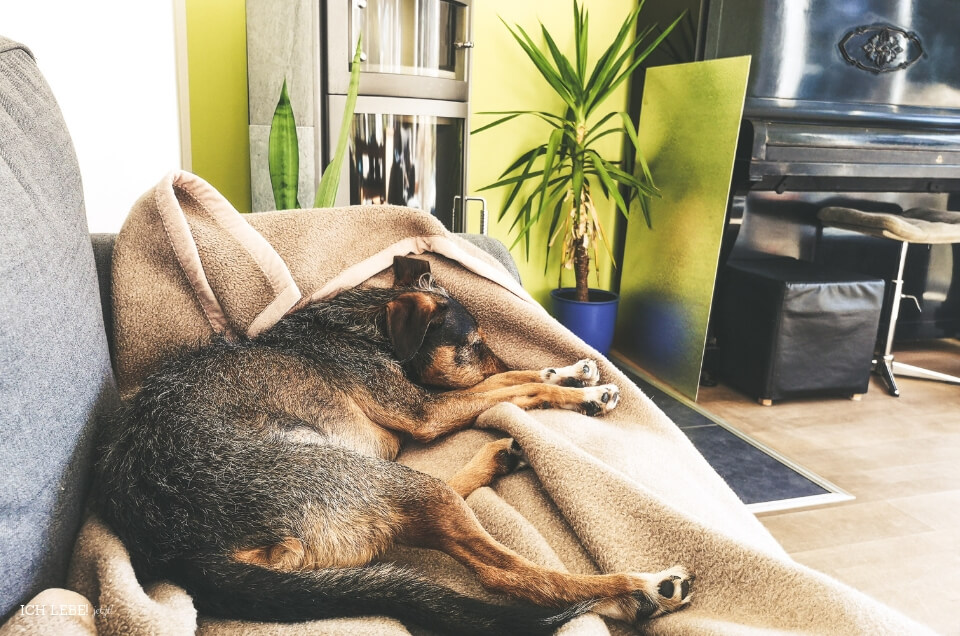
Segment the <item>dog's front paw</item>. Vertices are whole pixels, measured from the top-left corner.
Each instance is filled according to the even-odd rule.
[[[588,415],[593,416],[602,415],[614,409],[618,405],[620,397],[619,389],[616,385],[610,384],[583,388],[584,398],[583,402],[579,405],[581,410]]]
[[[584,359],[566,367],[558,368],[549,368],[541,370],[541,378],[544,383],[576,388],[596,385],[599,379],[599,371],[596,361],[589,359]]]

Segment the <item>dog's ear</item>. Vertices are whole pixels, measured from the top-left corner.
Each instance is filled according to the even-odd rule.
[[[399,255],[394,257],[393,267],[395,280],[394,287],[411,286],[416,285],[422,275],[430,273],[430,263],[426,260]]]
[[[446,302],[431,295],[421,292],[409,292],[401,294],[386,304],[386,322],[387,332],[397,358],[402,362],[409,361],[419,350],[422,345],[429,326],[443,315],[447,308]]]

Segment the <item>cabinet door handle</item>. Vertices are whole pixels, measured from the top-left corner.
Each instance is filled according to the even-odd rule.
[[[458,41],[453,43],[456,49],[471,49],[475,47],[474,42],[470,41],[464,41],[462,42]]]
[[[480,233],[484,235],[488,234],[488,218],[487,203],[485,197],[471,196],[462,197],[459,195],[454,196],[454,207],[462,199],[462,204],[460,208],[459,222],[451,230],[455,232],[465,232],[467,227],[467,204],[471,201],[481,202],[481,215],[480,222],[481,226]]]

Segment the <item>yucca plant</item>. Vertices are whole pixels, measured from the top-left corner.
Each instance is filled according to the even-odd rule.
[[[510,188],[499,214],[501,220],[515,201],[518,206],[510,230],[518,229],[512,247],[523,241],[529,256],[531,228],[543,220],[549,220],[547,260],[556,240],[561,239],[560,259],[564,268],[575,270],[576,300],[588,301],[588,280],[591,268],[591,249],[596,264],[598,244],[603,244],[613,260],[607,235],[600,222],[594,203],[597,189],[607,198],[612,198],[621,214],[628,217],[634,200],[638,202],[648,225],[650,220],[646,197],[659,196],[646,162],[639,152],[637,130],[626,111],[614,111],[599,115],[598,110],[670,33],[679,21],[680,17],[653,38],[658,26],[654,24],[637,32],[637,23],[643,2],[630,12],[613,41],[588,72],[588,12],[574,0],[574,53],[572,59],[561,52],[549,31],[540,23],[544,46],[539,48],[521,26],[510,27],[501,19],[543,78],[564,103],[565,111],[561,114],[537,110],[517,110],[479,113],[501,117],[473,131],[479,133],[523,116],[536,117],[552,128],[545,142],[523,152],[500,176],[499,180],[481,189]],[[635,170],[627,172],[623,161],[606,158],[594,147],[597,141],[610,135],[625,136],[634,153]]]
[[[287,91],[286,79],[284,79],[279,100],[272,119],[268,143],[268,166],[276,210],[299,209],[298,191],[299,179],[299,152],[295,118]],[[336,199],[342,166],[352,128],[359,87],[360,59],[363,38],[359,37],[352,62],[351,73],[343,118],[334,155],[323,171],[317,189],[313,208],[332,207]]]

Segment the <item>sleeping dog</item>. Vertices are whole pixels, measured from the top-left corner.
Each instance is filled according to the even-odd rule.
[[[355,289],[294,312],[254,339],[219,340],[162,364],[104,428],[94,507],[125,543],[141,580],[170,579],[190,592],[200,613],[259,621],[298,621],[341,616],[388,615],[442,632],[544,634],[588,610],[634,624],[689,603],[691,577],[678,567],[655,574],[636,573],[577,575],[542,568],[495,541],[478,522],[463,497],[516,468],[522,456],[510,438],[489,443],[447,483],[394,462],[404,437],[426,442],[471,425],[479,414],[500,401],[526,408],[564,408],[599,416],[616,407],[620,396],[616,385],[600,385],[596,362],[584,360],[563,368],[513,372],[489,349],[471,313],[430,280],[426,260],[397,258],[394,287]],[[444,551],[474,572],[484,587],[514,597],[521,604],[502,607],[460,595],[411,570],[375,560],[396,542]]]

